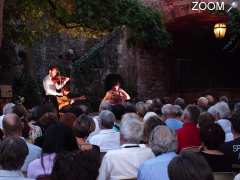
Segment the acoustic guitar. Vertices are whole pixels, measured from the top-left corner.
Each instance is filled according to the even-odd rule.
[[[68,96],[57,96],[57,100],[59,109],[60,110],[64,107],[72,104],[77,101],[85,101],[87,98],[84,96],[77,97],[73,98],[69,98]]]

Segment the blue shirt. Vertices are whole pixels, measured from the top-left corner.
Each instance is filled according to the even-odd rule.
[[[176,153],[174,152],[170,152],[159,155],[155,158],[145,161],[140,167],[138,171],[138,180],[160,180],[158,179],[165,180],[169,180],[168,175],[168,165],[171,160],[176,156]]]
[[[176,129],[182,128],[183,124],[183,122],[179,121],[181,120],[170,118],[168,118],[165,122],[165,123],[167,126],[168,127],[173,130],[178,130]]]

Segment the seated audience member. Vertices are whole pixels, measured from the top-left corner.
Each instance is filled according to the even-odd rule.
[[[90,117],[86,115],[82,115],[77,118],[78,119],[74,122],[73,127],[73,132],[75,136],[77,143],[78,146],[81,151],[90,150],[95,151],[100,157],[100,149],[98,146],[94,145],[92,145],[86,142],[87,139],[89,135],[93,130],[95,125],[93,119]]]
[[[185,109],[186,106],[185,101],[183,98],[177,97],[179,98],[176,98],[174,103],[175,105],[179,105],[182,109]]]
[[[182,110],[181,106],[177,105],[173,105],[176,109],[176,119],[180,121],[181,121],[181,119],[183,112],[183,108]]]
[[[208,107],[208,99],[205,97],[200,97],[197,102],[197,104],[199,107],[201,111],[202,112],[207,111]]]
[[[178,149],[178,151],[179,153],[182,149],[194,146],[200,146],[201,142],[200,137],[199,130],[196,125],[200,114],[200,109],[195,105],[188,105],[185,109],[183,113],[183,123],[184,121],[183,127],[177,130]]]
[[[107,152],[108,150],[117,149],[120,147],[120,133],[113,130],[113,126],[116,119],[114,115],[111,111],[105,110],[106,111],[102,111],[99,115],[99,121],[100,129],[99,133],[93,136],[89,139],[90,144],[93,144],[99,146],[101,152]]]
[[[239,149],[240,141],[240,111],[238,112],[233,113],[231,120],[232,125],[232,129],[234,138],[234,140],[227,142],[226,143],[222,145],[221,150],[232,162],[232,164],[240,164],[239,153],[240,155],[240,147]]]
[[[21,171],[21,167],[23,166],[24,162],[25,159],[28,153],[28,148],[24,140],[18,137],[9,137],[5,139],[0,143],[0,180],[26,180],[29,178],[25,178]]]
[[[182,128],[183,124],[180,120],[177,119],[177,109],[174,105],[168,104],[167,104],[162,107],[162,112],[163,116],[166,126],[173,130],[178,130],[176,129]]]
[[[216,123],[218,123],[223,129],[225,133],[225,142],[227,142],[233,140],[233,135],[231,129],[231,122],[228,120],[230,116],[231,112],[229,107],[228,104],[222,101],[209,108],[208,111],[210,113],[215,117]]]
[[[56,114],[51,112],[47,113],[46,113],[43,115],[41,117],[38,121],[38,122],[34,124],[39,127],[40,127],[41,131],[41,136],[39,136],[35,139],[34,144],[40,147],[42,147],[44,141],[45,135],[47,128],[51,126],[51,125],[56,123],[58,122],[58,118]]]
[[[40,158],[41,152],[41,148],[39,148],[39,147],[29,143],[22,137],[22,132],[23,128],[22,126],[22,122],[19,117],[15,114],[8,114],[4,116],[3,121],[3,130],[5,138],[8,137],[19,137],[23,139],[26,143],[28,148],[28,154],[22,167],[22,171],[25,172],[27,171],[27,166],[28,168],[29,163],[38,158]]]
[[[59,118],[60,122],[61,122],[66,125],[70,127],[72,127],[76,119],[76,116],[72,113],[62,113],[60,116],[60,120]]]
[[[158,115],[154,112],[147,112],[143,118],[143,122],[146,122],[149,118],[154,117],[158,117]]]
[[[240,112],[240,102],[239,102],[235,104],[234,105],[234,110],[232,111],[236,112]]]
[[[62,153],[56,156],[55,164],[54,164],[51,176],[51,180],[96,180],[98,175],[98,171],[100,164],[99,157],[96,157],[95,154],[90,151],[73,151],[75,152],[63,153]]]
[[[215,100],[213,96],[209,94],[205,96],[208,100],[208,106],[211,106],[215,104]]]
[[[152,111],[159,115],[161,115],[162,102],[160,98],[156,98],[152,100],[154,101],[153,102],[151,108]]]
[[[204,126],[200,128],[200,135],[202,142],[202,147],[201,154],[204,156],[212,170],[212,171],[217,172],[227,172],[232,171],[231,163],[230,159],[229,159],[219,150],[222,144],[223,145],[224,144],[225,136],[224,132],[221,127],[217,124],[209,124],[208,126]]]
[[[151,111],[152,110],[153,100],[151,99],[149,99],[145,101],[145,105],[148,111]]]
[[[186,152],[182,153],[171,160],[168,167],[168,171],[169,179],[172,180],[214,180],[212,171],[205,159],[198,153],[190,152]]]
[[[137,102],[135,106],[136,106],[136,112],[140,117],[140,118],[144,119],[143,118],[147,112],[148,111],[146,106],[145,103],[140,101],[141,102]]]
[[[121,104],[117,104],[119,105],[115,105],[111,106],[111,107],[110,111],[115,115],[116,121],[115,120],[114,125],[113,129],[118,132],[120,131],[120,127],[122,116],[123,116],[125,112],[125,107]]]
[[[211,114],[207,112],[202,112],[199,117],[198,120],[198,127],[200,128],[207,125],[212,124],[214,124],[215,120],[214,116]]]
[[[2,131],[3,127],[2,129],[2,124],[3,118],[6,114],[13,113],[13,109],[15,105],[16,104],[10,103],[8,103],[4,105],[3,110],[3,114],[4,115],[0,116],[0,128]]]
[[[152,116],[154,117],[150,117],[145,123],[144,121],[144,130],[143,135],[144,143],[147,144],[148,144],[150,135],[153,129],[157,126],[161,125],[165,125],[165,123],[157,116]]]
[[[33,161],[29,164],[27,172],[27,176],[31,178],[36,178],[41,175],[47,175],[51,174],[54,161],[56,154],[63,152],[73,151],[74,150],[78,149],[77,144],[72,131],[69,127],[61,123],[55,123],[57,124],[52,124],[46,131],[42,149],[42,153],[41,158],[37,159]]]
[[[127,102],[124,104],[125,108],[125,113],[136,113],[136,110],[135,105],[129,102]]]
[[[169,180],[167,170],[169,162],[176,156],[176,152],[177,144],[176,138],[172,131],[167,127],[165,126],[158,126],[153,129],[153,130],[150,136],[149,141],[149,146],[152,150],[153,152],[156,156],[156,158],[151,159],[144,162],[140,167],[138,171],[138,180],[156,180],[160,179]]]
[[[107,152],[103,159],[101,166],[99,170],[99,175],[98,180],[105,180],[122,179],[137,178],[137,172],[139,167],[144,161],[154,157],[154,155],[150,148],[144,146],[140,146],[139,144],[142,138],[143,132],[143,125],[138,119],[134,118],[129,118],[122,121],[120,131],[121,143],[122,145],[120,149],[116,150],[111,150]]]
[[[219,98],[219,102],[222,102],[229,103],[229,100],[227,96],[222,96]]]
[[[13,113],[17,115],[19,117],[21,121],[23,126],[22,131],[22,136],[27,139],[29,138],[29,135],[30,127],[28,123],[29,123],[29,119],[28,119],[30,114],[29,113],[25,107],[21,104],[16,104],[13,108]]]

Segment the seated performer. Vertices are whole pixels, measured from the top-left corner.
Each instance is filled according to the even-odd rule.
[[[49,102],[53,103],[57,108],[58,106],[58,105],[57,101],[56,96],[63,96],[63,92],[62,94],[61,90],[70,79],[68,77],[64,77],[64,78],[58,75],[59,73],[59,71],[57,67],[55,66],[51,66],[49,69],[49,73],[43,80],[43,86],[45,91],[45,95],[47,96],[46,100]]]
[[[111,90],[110,88],[109,92],[108,90],[102,102],[107,102],[111,104],[112,105],[121,104],[128,100],[130,100],[130,97],[128,93],[122,89],[120,88],[120,84],[119,82],[114,85],[113,86]]]

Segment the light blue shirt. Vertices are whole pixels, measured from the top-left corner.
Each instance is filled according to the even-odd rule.
[[[169,180],[168,173],[168,165],[171,160],[176,156],[176,153],[174,152],[170,152],[159,155],[155,158],[145,161],[140,167],[138,171],[138,180],[160,180],[158,179],[165,180]]]
[[[27,145],[29,152],[21,169],[23,172],[27,172],[27,170],[29,163],[36,159],[40,158],[41,157],[41,153],[42,149],[39,147],[35,145],[29,143],[23,138],[25,141]]]
[[[20,170],[13,171],[15,170],[9,171],[11,170],[0,170],[0,180],[32,180],[34,179],[27,178],[26,179]]]
[[[178,130],[176,129],[182,128],[183,124],[184,123],[180,121],[180,120],[172,118],[168,118],[165,122],[165,123],[167,126],[168,127],[173,130]]]

